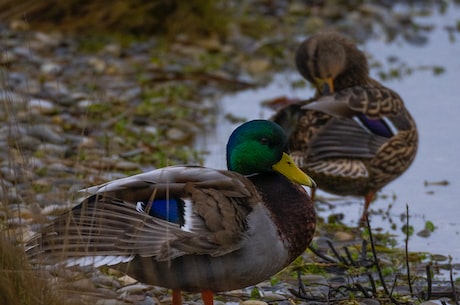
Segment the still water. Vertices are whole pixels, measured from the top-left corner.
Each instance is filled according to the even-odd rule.
[[[406,211],[406,203],[409,207],[410,223],[417,232],[423,229],[427,221],[431,221],[436,227],[429,237],[412,236],[409,241],[409,250],[414,251],[426,251],[437,254],[450,255],[454,262],[460,262],[460,66],[460,35],[455,35],[456,41],[450,41],[448,33],[444,29],[444,25],[455,25],[460,18],[460,9],[452,9],[444,15],[435,15],[426,19],[436,24],[436,28],[429,36],[429,43],[425,46],[413,46],[398,40],[390,44],[374,39],[359,47],[384,63],[389,56],[394,55],[411,67],[428,66],[445,66],[445,73],[436,76],[431,70],[418,70],[402,78],[381,82],[399,93],[418,124],[420,145],[415,161],[406,173],[380,191],[377,199],[371,206],[371,210],[377,211],[382,210],[389,213],[378,213],[371,216],[371,224],[373,228],[379,228],[398,236],[399,246],[404,246],[404,237],[401,229],[406,220],[402,216]],[[249,90],[226,96],[220,100],[220,112],[217,127],[214,131],[206,135],[201,144],[210,153],[206,158],[206,166],[217,168],[226,168],[224,150],[229,134],[237,126],[224,118],[228,114],[247,119],[268,118],[274,113],[261,105],[261,101],[280,96],[296,97],[305,99],[312,96],[313,92],[311,88],[295,89],[289,84],[302,78],[297,73],[293,73],[277,75],[272,83],[266,87],[255,90]],[[343,213],[345,224],[355,226],[362,211],[363,199],[354,197],[340,198],[319,191],[320,196],[334,204],[330,207],[319,204],[320,214],[323,218],[332,213]],[[448,181],[448,185],[436,184],[441,181]],[[376,71],[370,70],[376,78]]]

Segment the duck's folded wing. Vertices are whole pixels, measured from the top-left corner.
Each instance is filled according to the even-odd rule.
[[[153,257],[159,261],[169,260],[179,256],[190,254],[206,254],[218,256],[238,249],[248,227],[247,216],[252,210],[253,206],[260,201],[253,185],[244,177],[236,173],[199,167],[182,167],[170,167],[114,181],[86,190],[91,196],[67,213],[56,219],[28,242],[26,252],[33,261],[52,264],[61,261],[67,264],[82,264],[92,263],[90,258],[96,258],[96,264],[112,264],[128,261],[136,255]]]
[[[356,158],[372,158],[383,145],[398,131],[389,118],[397,114],[403,107],[402,101],[398,95],[389,89],[383,87],[362,86],[348,88],[327,96],[322,97],[317,100],[307,104],[301,108],[306,111],[315,111],[325,113],[332,117],[320,130],[310,143],[310,156],[315,160],[333,157]]]
[[[310,161],[316,161],[321,159],[334,158],[370,158],[374,157],[380,148],[389,139],[369,132],[359,123],[351,118],[340,118],[331,118],[325,126],[311,140],[309,150]]]
[[[392,90],[380,85],[375,86],[371,85],[357,86],[351,87],[338,91],[331,95],[323,96],[316,100],[303,106],[302,109],[309,109],[316,110],[327,113],[334,116],[350,117],[359,113],[363,114],[372,119],[379,119],[388,116],[393,116],[397,115],[404,109],[404,105],[400,96]]]

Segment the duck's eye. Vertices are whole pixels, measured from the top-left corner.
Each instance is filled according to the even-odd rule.
[[[269,141],[270,142],[268,138],[264,137],[259,140],[262,145],[269,145]]]

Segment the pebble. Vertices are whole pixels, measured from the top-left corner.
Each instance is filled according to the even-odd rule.
[[[342,231],[338,231],[334,233],[334,239],[338,241],[350,241],[356,238],[355,237],[353,234]]]
[[[128,285],[128,286],[134,284],[138,282],[138,281],[127,275],[124,275],[118,278],[118,280],[124,285]],[[140,284],[143,288],[144,287],[148,285],[144,285]],[[119,289],[123,289],[124,287],[123,287]],[[114,271],[117,272],[118,274],[118,271]]]
[[[268,303],[263,301],[255,300],[246,300],[241,302],[240,301],[240,305],[268,305]]]
[[[445,256],[447,255],[437,254],[431,254],[430,256],[433,261],[440,262],[449,260],[449,257]]]
[[[30,124],[28,125],[24,125],[24,129],[27,135],[31,136],[48,143],[55,144],[61,144],[65,142],[65,138],[64,138],[62,130],[60,130],[59,126],[53,125],[55,126],[44,124]]]
[[[93,105],[98,104],[98,103],[92,100],[88,99],[83,99],[78,101],[77,106],[82,109],[85,109]]]
[[[182,142],[186,141],[189,137],[190,135],[186,132],[185,131],[178,128],[172,127],[173,128],[169,128],[166,133],[167,138],[173,141],[178,142]]]
[[[5,180],[14,184],[15,183],[21,183],[28,182],[35,178],[35,174],[31,171],[30,170],[23,167],[19,167],[13,168],[12,169],[10,165],[2,165],[0,168],[0,172]]]
[[[18,57],[13,52],[9,51],[3,51],[1,52],[0,53],[0,64],[4,64],[4,65],[13,63],[13,62],[17,61]]]
[[[346,285],[348,282],[347,278],[346,278],[343,276],[337,275],[339,276],[333,276],[328,279],[329,284],[330,284],[337,287],[339,286]]]
[[[36,151],[47,155],[48,156],[53,155],[51,156],[60,157],[64,155],[68,148],[67,146],[49,143],[43,143],[45,144],[41,144],[36,147]]]
[[[36,112],[39,114],[47,115],[55,113],[57,110],[54,103],[50,101],[42,99],[36,99],[34,98],[28,101],[28,105],[30,109],[32,112]]]
[[[246,63],[248,68],[249,72],[255,75],[265,73],[263,72],[267,72],[270,67],[270,61],[269,61],[266,59],[252,59]]]
[[[418,236],[423,238],[427,238],[432,235],[430,234],[433,233],[429,230],[427,229],[423,229],[419,231],[415,234]]]
[[[51,80],[53,81],[48,81],[43,84],[44,93],[48,94],[50,97],[56,100],[63,98],[69,95],[69,91],[66,85],[60,82],[61,81]]]
[[[42,166],[42,168],[46,168],[47,172],[48,172],[51,174],[57,174],[61,173],[76,174],[76,170],[75,169],[64,164],[59,162],[54,162],[54,163],[46,165],[47,166]],[[76,181],[73,182],[76,183]]]
[[[302,281],[306,283],[307,284],[322,284],[326,285],[328,282],[326,278],[325,277],[321,275],[309,274],[305,274],[301,276]]]
[[[139,283],[135,283],[135,284],[123,286],[117,290],[117,293],[122,294],[127,294],[125,293],[131,294],[135,294],[144,293],[144,292],[152,289],[154,287],[151,285],[143,284]]]
[[[365,298],[367,299],[360,300],[359,304],[362,305],[378,305],[382,304],[377,300],[375,299]]]
[[[268,292],[265,292],[263,296],[263,299],[267,302],[277,302],[281,301],[286,300],[286,296],[280,294]]]
[[[42,73],[47,74],[51,74],[56,75],[60,74],[60,73],[62,69],[61,65],[52,62],[48,62],[41,65],[40,70]]]
[[[38,139],[34,137],[27,135],[23,135],[20,137],[15,139],[18,146],[19,147],[22,149],[35,151],[36,149],[42,142]]]
[[[283,300],[276,303],[278,305],[293,305],[292,300]]]
[[[48,216],[50,215],[57,216],[62,214],[70,208],[65,205],[61,204],[51,204],[41,209],[40,213]]]
[[[14,92],[6,90],[1,90],[0,88],[0,103],[1,101],[3,105],[8,105],[9,107],[18,105],[20,106],[25,104],[25,100],[24,96]]]
[[[419,304],[420,305],[438,305],[440,304],[432,301],[424,301]],[[447,298],[447,302],[450,302],[449,298],[448,300]]]
[[[110,43],[103,48],[103,52],[110,54],[116,57],[118,57],[121,55],[122,51],[122,47],[117,43]]]
[[[24,201],[23,200],[22,197],[18,196],[16,191],[12,190],[14,191],[7,190],[5,195],[5,190],[0,189],[0,199],[2,202],[0,205],[1,210],[2,209],[6,211],[1,211],[1,215],[0,218],[4,220],[4,216],[8,216],[11,214],[10,211],[7,211],[7,205],[12,204],[16,204]]]
[[[138,305],[159,305],[160,303],[161,302],[157,299],[149,296],[147,296],[142,300],[134,301],[133,304]]]
[[[14,19],[16,20],[12,20],[9,25],[10,28],[15,31],[25,31],[30,29],[30,26],[28,22],[18,19]]]
[[[74,289],[78,291],[84,291],[93,290],[97,289],[95,284],[91,279],[87,278],[82,278],[73,281],[65,282],[61,282],[62,288],[69,289]]]
[[[126,305],[127,303],[123,301],[115,299],[99,299],[101,300],[97,300],[96,305]]]
[[[97,73],[103,73],[107,67],[107,63],[103,60],[99,58],[95,57],[91,57],[88,59],[88,63],[93,70],[94,71]]]
[[[92,276],[92,282],[99,286],[108,287],[116,289],[120,288],[120,283],[113,278],[113,277],[102,274],[99,273]]]

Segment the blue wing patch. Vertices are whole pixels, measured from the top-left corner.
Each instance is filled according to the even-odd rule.
[[[151,202],[145,208],[145,204],[142,202],[138,202],[138,211],[139,209],[139,204],[141,204],[141,210],[153,217],[157,218],[177,224],[181,226],[185,225],[184,213],[185,215],[185,203],[182,199],[178,198],[171,199],[158,199]]]
[[[394,134],[392,130],[386,121],[382,119],[372,119],[368,118],[363,114],[358,114],[358,118],[361,123],[371,132],[380,136],[382,136],[388,138],[389,138],[395,135]]]

